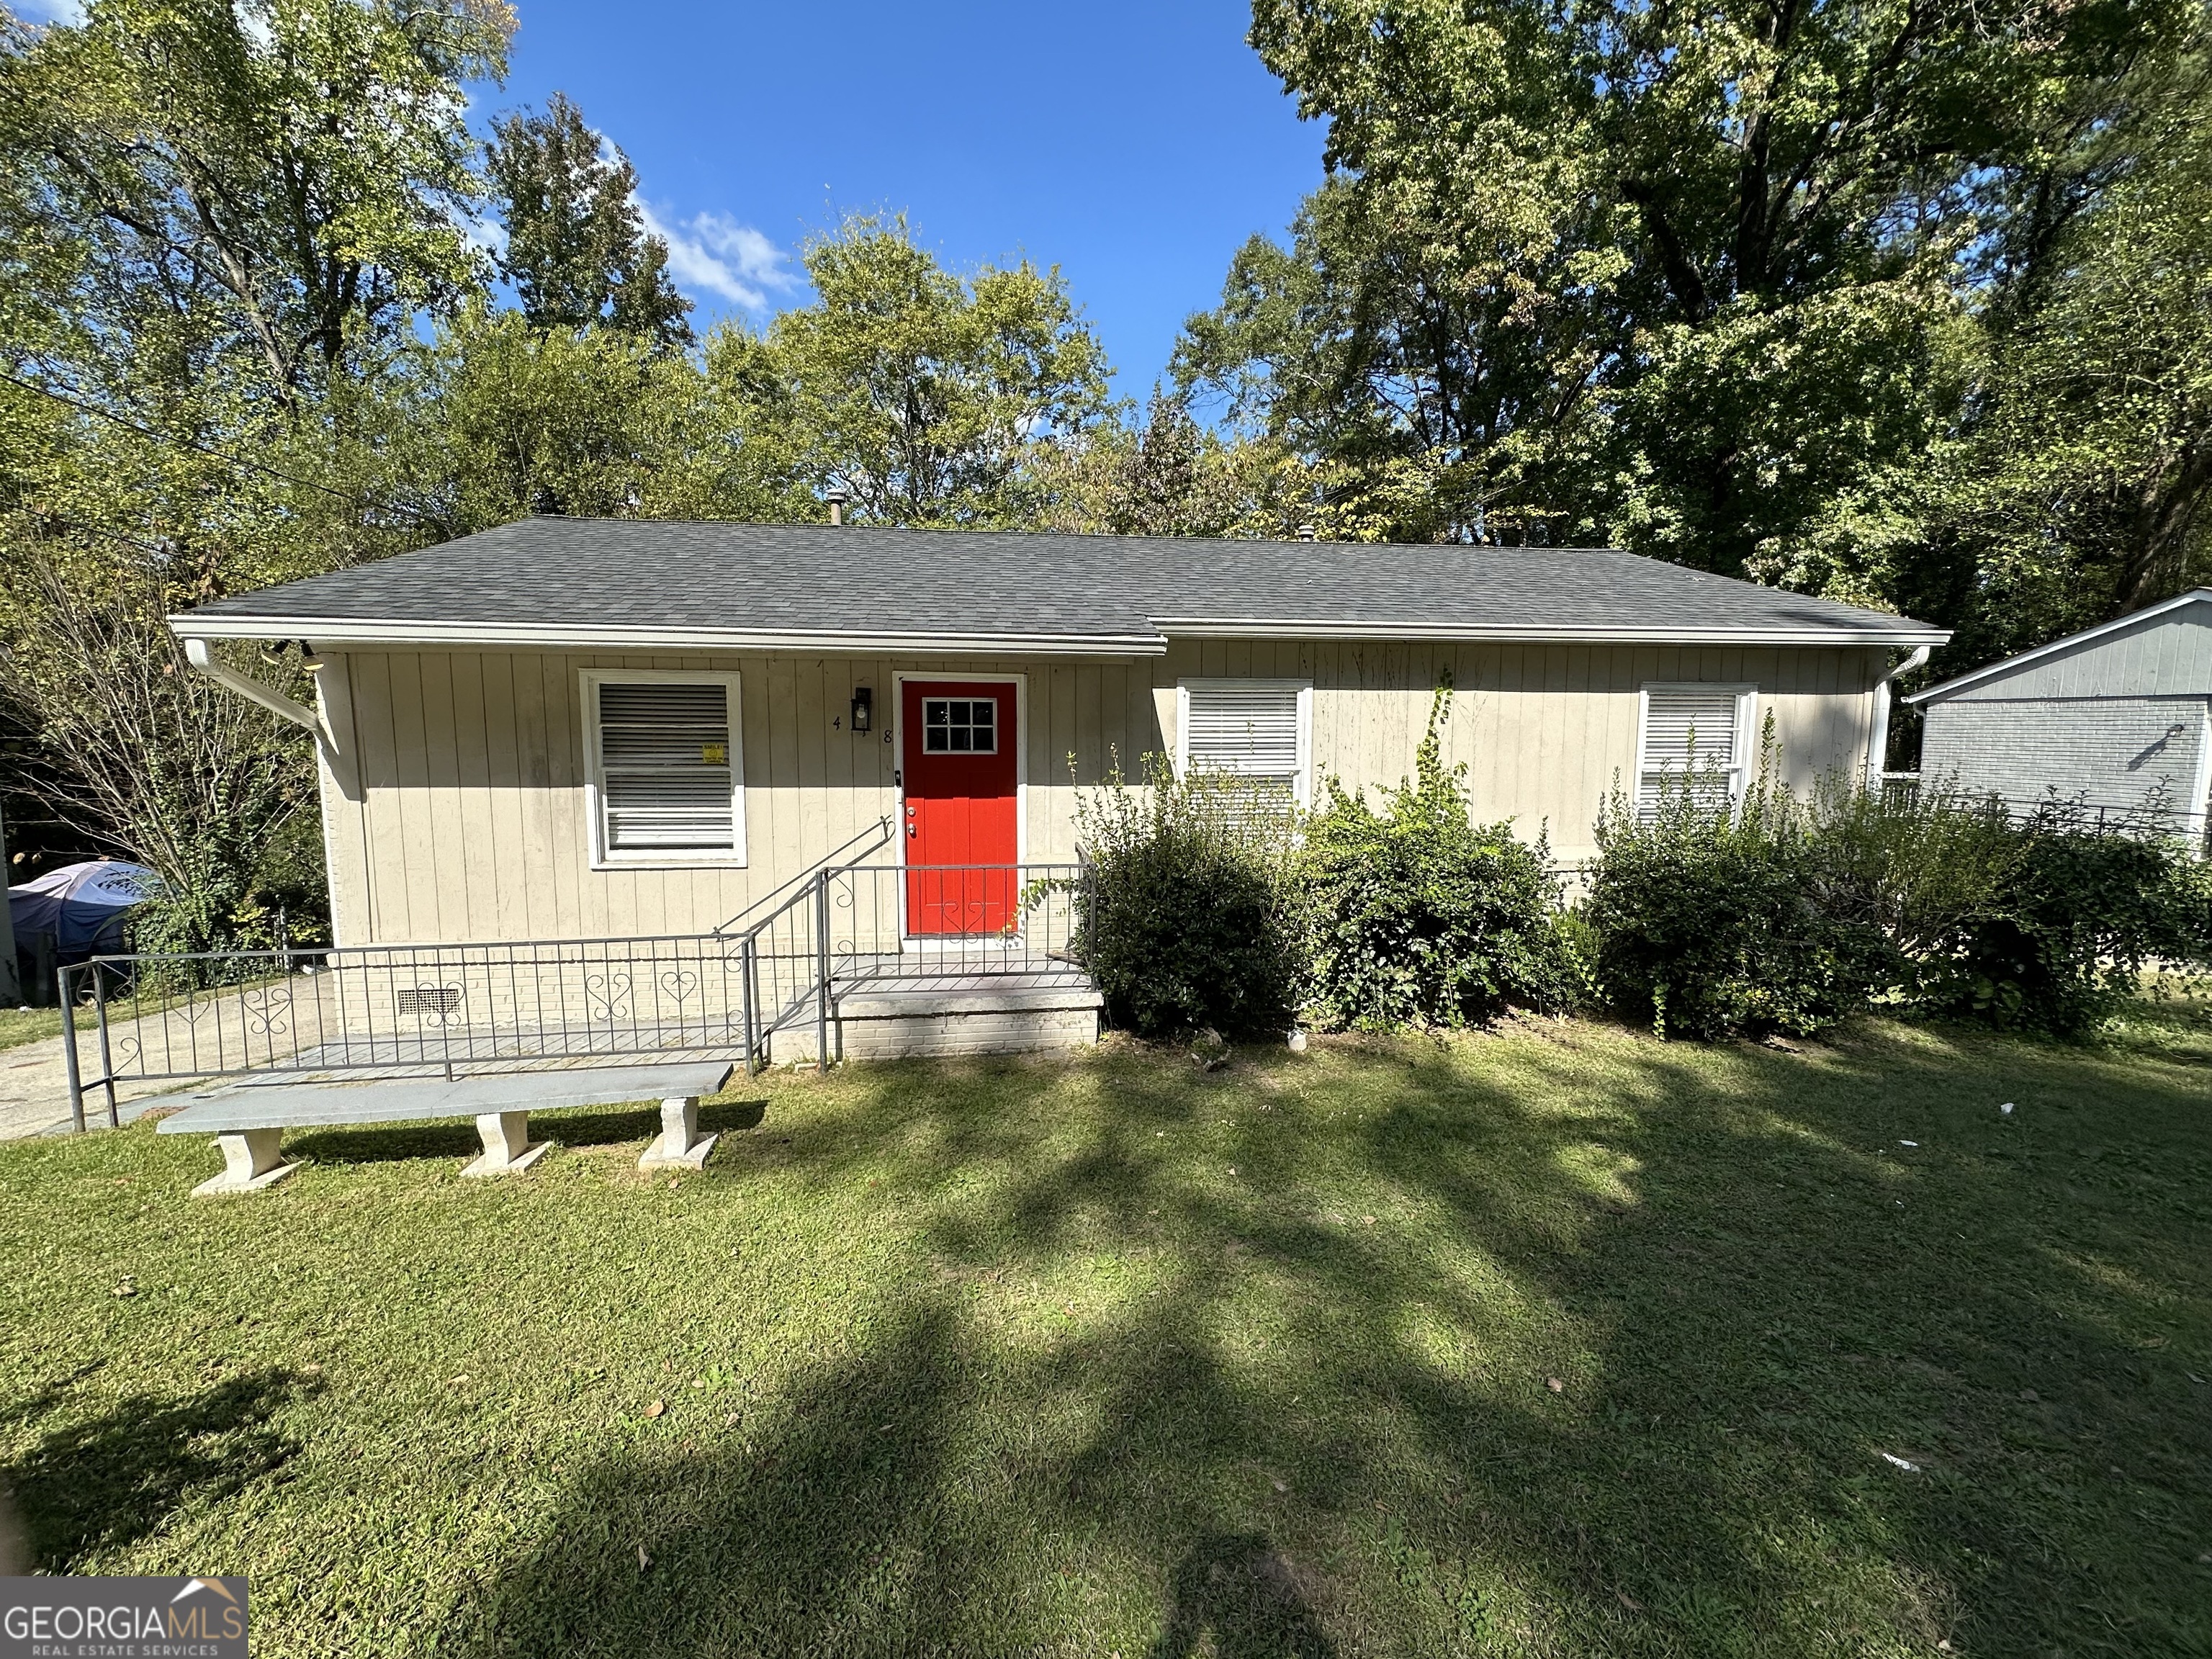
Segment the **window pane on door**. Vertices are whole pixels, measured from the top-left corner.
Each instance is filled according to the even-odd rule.
[[[923,703],[924,750],[928,753],[993,754],[997,753],[996,702],[992,699],[925,698]]]

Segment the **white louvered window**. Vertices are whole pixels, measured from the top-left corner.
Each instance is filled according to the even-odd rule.
[[[1286,814],[1308,801],[1310,686],[1301,682],[1218,679],[1184,681],[1182,685],[1178,766],[1185,776],[1200,772],[1232,775],[1250,786],[1256,811]]]
[[[590,732],[597,853],[605,862],[742,863],[744,843],[737,676],[608,672],[585,676],[585,708]]]
[[[1687,787],[1701,802],[1717,808],[1741,801],[1747,777],[1754,688],[1739,685],[1688,684],[1644,687],[1637,801],[1639,816],[1648,823],[1657,811],[1664,792]]]

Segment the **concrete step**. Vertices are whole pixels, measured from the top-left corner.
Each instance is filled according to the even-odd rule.
[[[983,975],[907,984],[862,983],[832,998],[837,1028],[834,1036],[846,1058],[860,1059],[1035,1052],[1093,1045],[1098,1038],[1103,996],[1087,980],[1074,975],[1024,976],[994,986]]]

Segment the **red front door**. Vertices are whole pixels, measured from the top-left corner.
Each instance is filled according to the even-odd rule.
[[[903,681],[902,718],[908,930],[911,937],[1001,934],[1018,916],[1017,749],[1015,687],[1008,683]]]

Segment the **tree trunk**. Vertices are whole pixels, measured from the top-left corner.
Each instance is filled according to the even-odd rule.
[[[2177,465],[2160,469],[2144,482],[2131,521],[2115,613],[2124,616],[2166,599],[2178,592],[2185,575],[2190,539],[2208,489],[2212,489],[2212,443],[2200,443],[2183,449]]]

